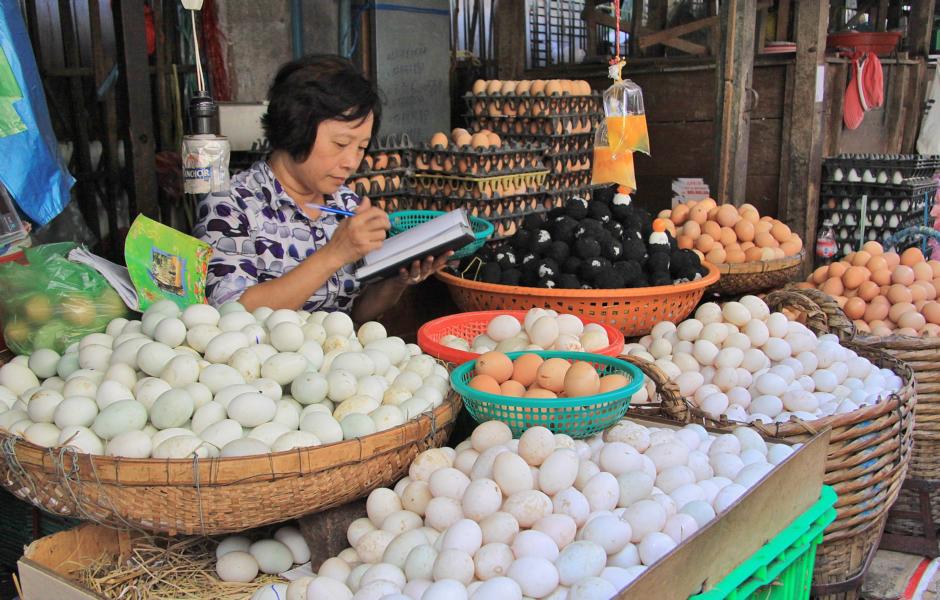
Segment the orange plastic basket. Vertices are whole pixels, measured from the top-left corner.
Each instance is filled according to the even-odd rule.
[[[425,323],[417,332],[417,342],[424,352],[439,359],[458,365],[479,358],[479,354],[464,351],[443,345],[439,342],[445,335],[454,335],[470,341],[478,335],[485,333],[489,323],[495,316],[508,314],[523,322],[527,311],[521,310],[511,311],[488,311],[468,312],[445,316]],[[604,323],[599,323],[607,332],[610,345],[602,349],[594,351],[594,353],[615,357],[620,354],[624,346],[624,336],[620,331]],[[586,325],[595,321],[581,319]]]
[[[569,313],[615,327],[627,337],[646,335],[656,323],[663,321],[679,322],[687,317],[700,301],[707,287],[719,280],[720,274],[717,268],[709,263],[704,263],[710,271],[706,276],[696,281],[676,285],[639,288],[582,290],[576,289],[549,289],[489,284],[461,278],[442,272],[435,275],[447,285],[456,304],[462,311],[505,310],[527,310],[534,307],[553,309],[561,313]]]

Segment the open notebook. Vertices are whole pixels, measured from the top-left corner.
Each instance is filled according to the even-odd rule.
[[[397,274],[400,268],[410,264],[415,260],[422,260],[428,256],[439,256],[447,251],[458,249],[474,240],[475,236],[465,210],[459,209],[442,215],[389,238],[383,243],[382,247],[368,254],[357,264],[356,277],[362,282],[368,282],[389,277]]]

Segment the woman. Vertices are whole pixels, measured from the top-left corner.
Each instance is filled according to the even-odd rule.
[[[393,278],[361,287],[354,275],[356,261],[381,246],[390,225],[387,214],[354,194],[344,182],[356,172],[380,124],[381,108],[376,88],[346,59],[313,54],[281,66],[268,93],[269,107],[261,122],[272,151],[266,161],[258,161],[251,168],[234,176],[229,196],[208,196],[199,206],[194,235],[213,245],[214,253],[208,267],[207,298],[212,305],[238,300],[250,311],[258,307],[316,310],[344,310],[358,322],[376,319],[398,301],[406,287],[420,282],[444,267],[451,254],[416,262]],[[356,213],[354,217],[342,217],[318,209],[323,205]]]

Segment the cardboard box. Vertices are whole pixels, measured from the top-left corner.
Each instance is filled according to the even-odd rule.
[[[823,480],[829,436],[828,428],[807,442],[739,500],[724,514],[696,533],[617,595],[621,599],[683,600],[716,584],[776,535],[818,500]],[[70,575],[106,553],[118,557],[128,556],[136,534],[84,523],[74,529],[47,536],[30,544],[17,564],[23,600],[106,600],[70,579]],[[677,428],[674,422],[651,418],[634,419],[652,426]]]

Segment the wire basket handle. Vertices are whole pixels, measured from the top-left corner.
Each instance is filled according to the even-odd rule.
[[[821,291],[810,288],[788,287],[784,289],[772,291],[766,296],[765,301],[772,311],[776,312],[788,309],[802,314],[806,319],[806,326],[817,335],[832,333],[838,336],[841,341],[852,341],[856,335],[856,329],[853,321],[847,317],[834,299]]]

